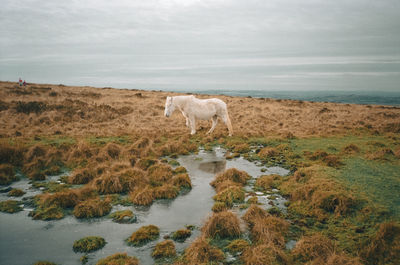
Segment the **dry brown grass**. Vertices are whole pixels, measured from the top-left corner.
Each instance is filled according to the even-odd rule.
[[[163,184],[165,185],[154,188],[153,193],[155,199],[172,199],[177,197],[179,193],[179,189],[176,187],[172,185],[168,184]]]
[[[176,254],[175,246],[172,240],[166,240],[157,244],[154,249],[152,253],[152,255],[154,258],[158,258],[171,257],[175,256]]]
[[[289,227],[289,223],[283,219],[278,217],[272,216],[266,216],[268,217],[258,218],[254,220],[254,224],[251,228],[251,237],[253,242],[259,244],[272,244],[283,249],[285,246],[285,241],[284,237],[288,232]]]
[[[167,182],[172,178],[173,174],[172,168],[168,165],[159,163],[149,167],[147,171],[148,173],[150,184],[154,186],[160,186]]]
[[[329,239],[319,233],[316,233],[310,236],[304,236],[297,242],[295,247],[292,251],[292,253],[296,259],[298,259],[304,262],[311,261],[318,261],[322,263],[325,263],[329,257],[333,254],[335,250],[335,246],[333,242]]]
[[[149,187],[146,187],[142,189],[141,188],[134,191],[129,194],[130,198],[134,204],[146,206],[152,204],[152,203],[154,199],[154,194],[153,190]]]
[[[131,257],[126,254],[128,253],[115,253],[115,254],[99,260],[96,264],[97,265],[121,265],[119,264],[128,265],[139,265],[139,260],[135,257]]]
[[[241,171],[234,168],[230,168],[225,171],[224,172],[217,175],[215,180],[213,182],[209,183],[218,190],[220,190],[218,187],[220,184],[226,181],[231,181],[236,183],[240,185],[245,185],[247,181],[251,178],[245,171]]]
[[[393,222],[388,222],[380,224],[379,228],[375,235],[374,234],[368,242],[366,248],[362,252],[362,256],[363,256],[367,264],[400,264],[400,224]]]
[[[183,117],[177,112],[168,119],[162,116],[166,95],[178,95],[177,93],[165,92],[140,91],[142,97],[134,96],[139,91],[95,88],[91,87],[74,87],[51,85],[51,90],[58,97],[49,97],[39,90],[29,94],[21,94],[9,93],[14,90],[13,83],[5,82],[0,82],[0,96],[6,107],[2,112],[0,123],[5,125],[0,129],[0,135],[7,136],[14,136],[17,131],[24,136],[33,136],[37,134],[46,134],[51,135],[58,130],[62,130],[63,134],[76,136],[81,135],[112,135],[131,134],[133,129],[136,135],[148,135],[149,139],[153,139],[152,135],[162,135],[166,134],[179,135],[189,134]],[[291,100],[281,100],[216,96],[227,103],[235,135],[244,136],[258,135],[262,136],[279,135],[283,136],[293,134],[298,137],[344,133],[350,128],[367,128],[366,121],[370,129],[381,132],[398,132],[400,109],[378,106],[366,106],[362,105],[295,101]],[[37,102],[46,106],[41,111],[28,114],[16,111],[17,101],[26,102]],[[220,123],[216,129],[214,135],[226,135],[226,128]],[[209,122],[200,121],[198,127],[210,128]],[[38,122],[46,116],[49,122]],[[209,95],[195,95],[206,99]],[[168,147],[168,153],[175,151]],[[200,135],[207,130],[199,130]],[[330,111],[321,112],[325,108]],[[43,87],[37,83],[36,87]]]
[[[177,264],[210,264],[223,261],[224,259],[224,253],[219,249],[215,247],[210,245],[207,240],[203,237],[199,237],[186,249],[181,263]]]
[[[145,244],[150,241],[157,239],[159,237],[159,233],[160,231],[158,227],[154,225],[146,225],[148,226],[143,226],[138,229],[137,231],[133,232],[131,236],[127,239],[128,244],[135,246],[141,246]]]
[[[278,248],[271,244],[260,244],[262,245],[253,246],[246,249],[241,256],[241,258],[245,265],[264,265],[268,264],[273,265],[285,264],[289,264],[289,260],[287,256],[284,251]]]
[[[277,188],[279,181],[282,177],[279,175],[274,174],[272,175],[265,175],[258,178],[257,179],[255,185],[255,186],[260,188],[264,190],[269,190],[273,188]]]
[[[213,214],[203,227],[202,231],[205,236],[211,238],[230,238],[239,236],[241,233],[239,220],[237,216],[233,213],[229,211],[224,211]]]
[[[109,200],[105,199],[106,200],[102,200],[99,198],[95,198],[87,200],[86,200],[79,203],[74,207],[74,209],[73,213],[75,217],[80,218],[86,218],[101,217],[108,214],[110,212],[112,207]]]
[[[253,227],[255,223],[255,221],[261,218],[267,217],[268,215],[266,211],[262,209],[258,206],[254,204],[252,204],[248,209],[244,215],[242,217],[243,220],[247,222],[247,224],[251,227]]]
[[[188,174],[184,173],[179,174],[172,177],[172,179],[168,182],[175,186],[179,188],[179,189],[184,188],[191,189],[192,187],[191,181]]]
[[[265,159],[277,156],[278,154],[279,156],[279,150],[277,148],[271,147],[263,147],[258,154],[259,157],[263,159]]]

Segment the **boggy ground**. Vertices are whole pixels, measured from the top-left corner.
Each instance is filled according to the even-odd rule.
[[[174,93],[154,91],[120,90],[109,88],[75,87],[34,84],[21,88],[10,82],[0,82],[0,185],[6,185],[16,181],[15,172],[20,172],[45,190],[30,202],[34,207],[32,218],[45,220],[58,219],[70,214],[78,218],[90,218],[108,215],[114,204],[150,205],[154,200],[163,198],[172,199],[192,185],[184,168],[173,169],[170,158],[196,151],[200,145],[210,150],[214,145],[222,145],[230,151],[227,157],[241,156],[268,165],[280,165],[292,170],[288,177],[265,176],[256,181],[255,187],[264,192],[277,188],[289,200],[287,213],[276,211],[266,212],[258,206],[256,200],[244,201],[242,188],[248,179],[244,174],[226,172],[213,182],[217,194],[214,214],[204,223],[201,236],[188,247],[185,252],[176,254],[170,241],[158,247],[156,256],[169,256],[164,262],[182,264],[195,264],[226,261],[226,255],[236,257],[232,263],[240,264],[398,264],[400,249],[400,176],[400,109],[395,107],[311,102],[217,96],[227,102],[234,130],[234,137],[226,137],[227,129],[220,123],[212,136],[204,135],[210,126],[209,122],[198,122],[198,135],[190,136],[183,117],[178,112],[169,119],[163,117],[165,97]],[[65,170],[71,171],[71,175],[59,183],[42,183],[41,180]],[[1,203],[1,211],[12,212],[20,207],[19,202]],[[249,207],[242,218],[230,210],[234,204],[241,204],[240,208]],[[298,241],[293,249],[286,249],[285,244],[290,240]],[[109,259],[128,257],[121,253]],[[168,249],[168,255],[161,253],[163,249]]]

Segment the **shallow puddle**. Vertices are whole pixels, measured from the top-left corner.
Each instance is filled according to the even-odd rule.
[[[200,227],[211,213],[211,209],[214,202],[212,198],[215,193],[214,189],[209,185],[217,173],[233,167],[245,171],[254,178],[264,175],[273,173],[283,175],[290,172],[280,167],[268,168],[263,168],[257,165],[242,158],[238,158],[231,160],[226,160],[224,156],[225,152],[222,148],[216,148],[211,153],[200,149],[199,154],[183,156],[176,160],[186,168],[191,179],[193,188],[187,194],[182,194],[173,200],[158,200],[149,207],[121,206],[114,206],[112,211],[130,209],[137,215],[138,221],[132,224],[120,224],[113,222],[108,218],[99,218],[88,221],[81,221],[72,216],[68,216],[60,220],[54,221],[42,221],[32,220],[28,215],[28,209],[15,214],[0,213],[0,254],[2,263],[12,265],[31,264],[39,260],[47,260],[60,264],[81,264],[79,259],[83,254],[73,252],[72,248],[74,241],[87,236],[101,236],[108,242],[104,248],[89,255],[89,264],[95,264],[99,259],[118,252],[125,252],[129,255],[138,257],[142,264],[155,264],[150,252],[157,242],[164,241],[163,237],[187,225],[193,225]],[[139,248],[127,246],[124,240],[140,227],[149,224],[157,225],[160,229],[160,238]],[[24,197],[32,196],[41,192],[32,188],[25,178],[11,185],[14,188],[19,188],[29,192]],[[199,234],[199,230],[195,229],[190,237],[183,243],[175,243],[178,252],[182,252]],[[281,208],[279,202],[280,195],[271,193],[258,195],[260,202],[264,202],[261,198],[265,197],[265,208],[270,208],[268,196],[274,195],[275,205]],[[12,199],[4,193],[0,195],[0,200]],[[253,179],[246,188],[251,193]]]

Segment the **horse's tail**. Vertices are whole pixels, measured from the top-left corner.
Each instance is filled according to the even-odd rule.
[[[233,130],[230,118],[229,117],[228,111],[226,107],[225,112],[225,118],[224,122],[225,122],[228,128],[229,134],[229,136],[232,136],[233,134]]]

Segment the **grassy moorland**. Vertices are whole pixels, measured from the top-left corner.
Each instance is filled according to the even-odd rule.
[[[15,173],[20,172],[35,185],[44,188],[42,194],[36,196],[32,202],[35,209],[31,214],[33,219],[47,220],[58,219],[71,214],[78,218],[89,218],[107,216],[114,205],[149,205],[157,199],[172,199],[179,196],[181,190],[191,188],[191,180],[183,167],[173,168],[162,158],[197,152],[199,145],[209,149],[218,144],[229,150],[228,158],[240,155],[252,161],[259,161],[266,165],[280,165],[292,171],[288,177],[264,176],[254,184],[261,192],[276,188],[289,200],[287,213],[266,211],[257,206],[257,200],[245,202],[242,188],[249,179],[245,172],[229,170],[217,176],[211,184],[216,190],[214,212],[201,229],[201,235],[182,253],[175,253],[174,243],[170,240],[159,243],[153,253],[154,258],[168,257],[165,262],[180,264],[223,263],[227,252],[237,256],[236,264],[400,264],[400,108],[383,106],[342,104],[217,96],[227,102],[235,136],[227,137],[227,129],[219,123],[213,135],[204,135],[210,125],[208,121],[198,122],[198,134],[190,136],[183,117],[178,112],[168,119],[163,116],[165,97],[174,94],[156,91],[118,90],[110,88],[75,87],[35,84],[22,88],[13,83],[0,81],[0,185],[7,185],[16,181]],[[150,234],[144,229],[133,233],[127,243],[143,245],[157,237],[158,233]],[[121,252],[98,262],[98,265],[117,260],[130,260],[137,265],[137,260]],[[65,170],[72,171],[61,183],[40,181]],[[20,210],[18,202],[1,202],[0,211],[12,213]],[[229,210],[234,203],[248,208],[242,219]],[[296,240],[297,244],[290,250],[284,247],[289,240]]]

